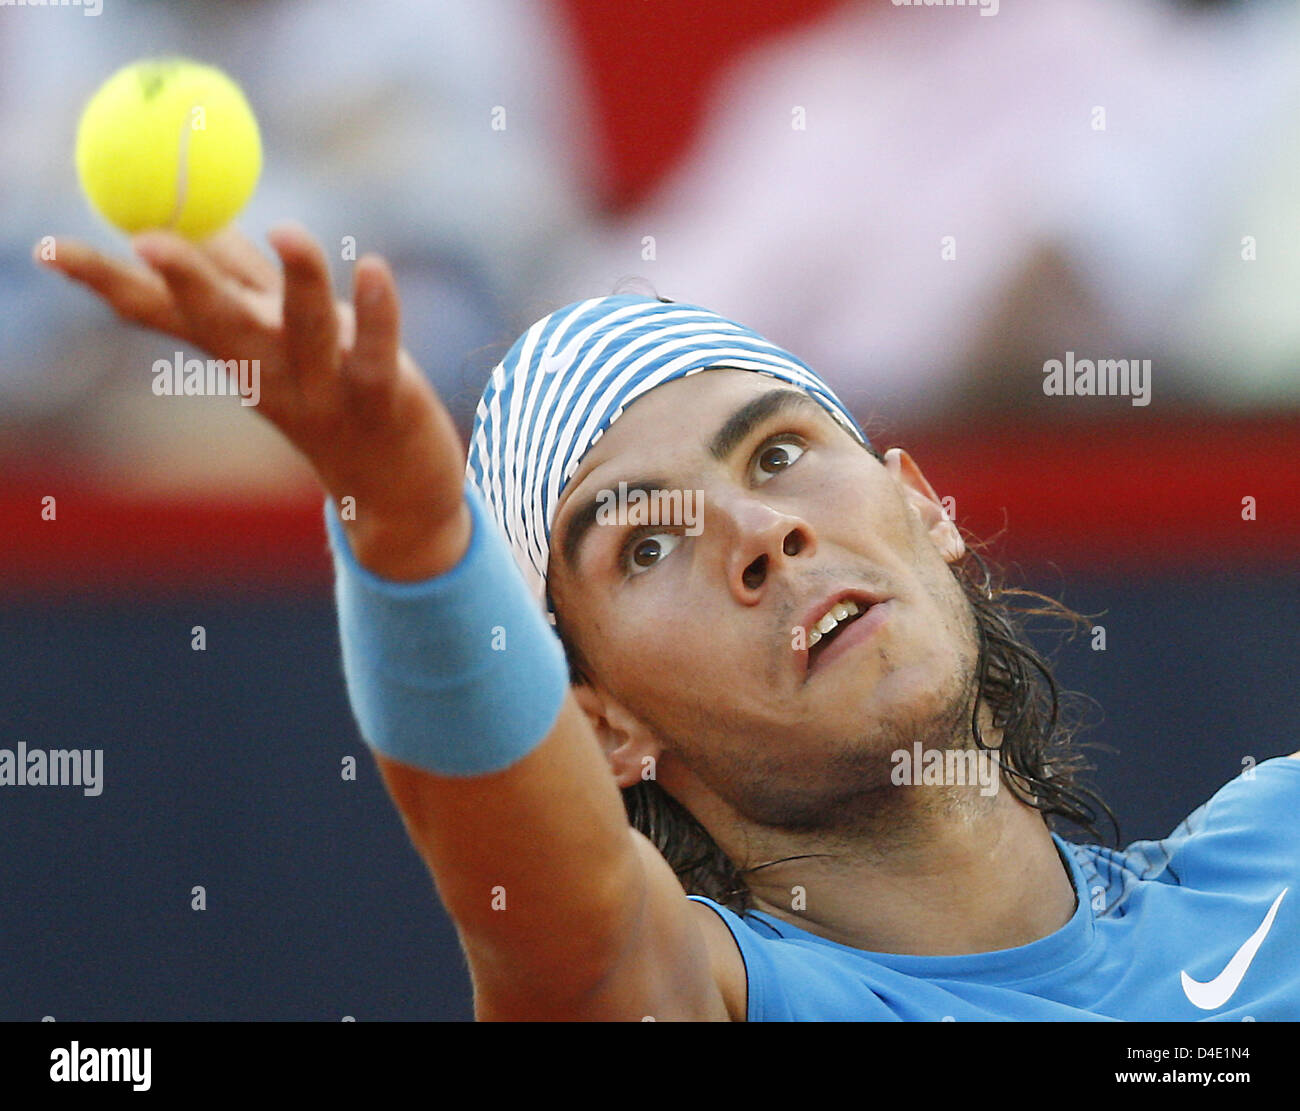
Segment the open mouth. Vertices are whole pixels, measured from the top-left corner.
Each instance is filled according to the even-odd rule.
[[[851,624],[865,615],[871,607],[868,603],[846,599],[832,605],[828,611],[808,629],[808,671],[813,670],[820,656],[833,641]]]

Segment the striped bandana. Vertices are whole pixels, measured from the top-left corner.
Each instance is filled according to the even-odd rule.
[[[620,295],[582,301],[552,313],[530,327],[494,369],[477,409],[469,447],[467,476],[504,533],[528,585],[554,623],[545,589],[552,524],[560,493],[590,449],[633,401],[661,384],[714,367],[755,371],[805,390],[860,442],[869,442],[856,421],[828,386],[804,363],[751,330],[700,307],[631,295]]]

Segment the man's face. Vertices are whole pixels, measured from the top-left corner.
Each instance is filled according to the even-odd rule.
[[[552,534],[549,587],[563,627],[589,662],[603,712],[623,741],[656,757],[658,781],[692,810],[709,792],[740,816],[780,828],[815,828],[832,809],[888,786],[891,752],[918,740],[930,747],[948,746],[969,722],[976,657],[974,617],[947,565],[965,550],[928,484],[906,454],[892,450],[882,465],[810,397],[775,380],[746,371],[712,370],[663,385],[634,403],[591,449],[559,500]],[[637,527],[592,511],[618,494],[621,483],[690,494],[699,520]],[[863,611],[809,649],[817,621],[844,598]]]

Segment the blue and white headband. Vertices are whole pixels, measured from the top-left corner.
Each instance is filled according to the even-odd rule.
[[[527,584],[552,621],[545,590],[552,525],[559,495],[590,449],[633,401],[660,385],[714,367],[754,371],[805,390],[860,442],[869,443],[863,431],[832,390],[804,363],[751,330],[698,306],[660,301],[637,295],[618,295],[582,301],[556,311],[530,326],[494,369],[477,409],[469,446],[467,475],[506,537]]]

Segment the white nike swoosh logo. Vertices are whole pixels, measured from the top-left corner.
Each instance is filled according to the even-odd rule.
[[[1212,1010],[1223,1006],[1237,990],[1257,952],[1270,930],[1280,903],[1290,888],[1284,888],[1272,905],[1259,928],[1237,951],[1222,972],[1211,980],[1203,983],[1190,977],[1185,970],[1181,972],[1182,987],[1189,1001],[1195,1006],[1204,1010]]]

